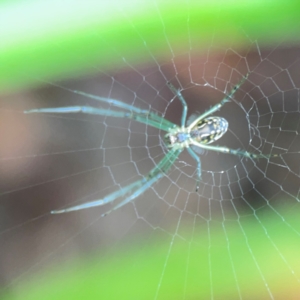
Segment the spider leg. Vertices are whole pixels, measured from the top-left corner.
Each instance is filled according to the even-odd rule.
[[[128,203],[146,191],[149,187],[163,176],[171,167],[177,159],[179,155],[182,151],[182,149],[177,150],[175,149],[171,149],[158,164],[158,165],[151,170],[145,178],[141,180],[141,187],[139,188],[135,191],[129,196],[120,203],[107,212],[101,215],[101,216],[105,216],[117,209]]]
[[[63,213],[80,210],[104,205],[113,201],[117,198],[123,196],[132,190],[140,185],[140,181],[138,181],[110,194],[102,199],[95,200],[85,203],[67,208],[66,209],[56,210],[51,211],[51,214],[58,214]]]
[[[169,121],[157,115],[146,110],[139,110],[132,106],[133,110],[129,112],[116,111],[112,110],[97,108],[86,106],[72,106],[68,107],[46,108],[37,109],[33,109],[24,111],[25,114],[36,113],[79,113],[97,115],[107,116],[121,118],[127,118],[135,120],[141,123],[144,123],[151,126],[162,130],[167,131],[171,128],[177,127],[176,125]]]
[[[108,98],[98,96],[82,92],[83,91],[74,90],[71,92],[85,96],[85,97],[89,98],[102,102],[107,103],[113,106],[133,112],[138,113],[136,114],[147,115],[152,119],[159,122],[160,123],[162,123],[171,128],[175,127],[176,125],[169,121],[152,112],[147,110],[143,110],[134,106],[127,104],[119,100]]]
[[[113,106],[133,112],[140,114],[149,114],[149,111],[147,110],[143,110],[134,106],[127,104],[119,100],[108,98],[98,96],[90,94],[80,91],[76,90],[72,90],[72,92],[83,96],[89,98],[105,103],[109,104]],[[161,117],[155,114],[150,112],[150,114],[153,114],[160,119],[161,119]]]
[[[103,205],[112,202],[116,199],[127,194],[127,193],[132,192],[132,194],[124,199],[124,200],[115,206],[110,210],[101,216],[104,216],[128,203],[140,195],[147,190],[150,186],[161,178],[171,167],[178,157],[182,150],[171,149],[157,165],[149,172],[147,176],[142,179],[135,182],[125,187],[118,191],[112,193],[101,199],[96,200],[85,203],[60,210],[51,211],[52,214],[58,214],[63,213],[80,210]]]
[[[274,157],[278,157],[278,154],[256,154],[243,150],[236,149],[232,149],[225,147],[218,146],[214,146],[198,143],[192,140],[191,139],[191,144],[192,144],[201,148],[218,152],[231,154],[245,157],[253,159],[264,158],[268,159],[269,158]]]
[[[150,179],[151,178],[149,178],[142,180],[142,186],[135,191],[129,196],[121,202],[115,206],[110,210],[100,216],[105,216],[109,214],[113,211],[123,206],[131,201],[136,198],[143,193],[154,183],[160,179],[163,175],[163,173],[159,173],[154,177]]]
[[[215,112],[219,110],[225,103],[230,102],[230,100],[229,100],[240,87],[246,80],[248,78],[249,74],[248,72],[240,81],[237,85],[236,84],[230,92],[230,93],[225,96],[222,101],[212,107],[208,110],[202,114],[196,119],[188,126],[188,130],[190,130],[201,120]]]
[[[195,159],[197,163],[197,177],[196,188],[196,192],[198,191],[201,178],[201,161],[198,155],[189,147],[186,148],[189,153],[193,159]]]
[[[186,102],[181,93],[179,89],[178,91],[169,81],[167,84],[172,92],[178,97],[182,104],[183,108],[183,110],[181,120],[181,127],[184,128],[186,123],[187,111],[187,106]]]

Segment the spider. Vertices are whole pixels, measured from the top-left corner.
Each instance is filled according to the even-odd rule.
[[[52,108],[31,109],[23,112],[27,114],[34,113],[79,113],[132,119],[138,122],[157,128],[166,132],[164,139],[168,152],[158,164],[145,176],[142,179],[128,185],[100,199],[63,209],[50,211],[53,214],[59,214],[99,206],[112,202],[116,199],[129,194],[126,198],[101,216],[105,216],[128,203],[139,196],[143,193],[168,172],[182,151],[186,148],[190,156],[197,162],[197,171],[196,192],[198,190],[201,179],[201,162],[200,158],[196,153],[201,154],[205,150],[210,150],[218,152],[231,154],[253,159],[275,157],[279,155],[273,154],[264,155],[251,153],[240,149],[235,150],[225,147],[209,145],[222,137],[226,132],[228,128],[228,122],[222,117],[209,116],[219,110],[225,103],[229,102],[234,94],[246,80],[249,74],[246,74],[240,81],[223,99],[223,100],[202,114],[198,115],[193,113],[186,122],[188,108],[185,100],[180,91],[169,82],[167,84],[170,89],[180,101],[183,107],[181,119],[181,127],[160,116],[148,110],[143,110],[114,99],[100,97],[88,94],[78,91],[73,92],[106,103],[124,110],[125,111],[118,111],[86,106],[76,106]]]

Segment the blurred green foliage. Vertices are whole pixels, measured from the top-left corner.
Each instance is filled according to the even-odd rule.
[[[192,227],[185,225],[185,232],[180,232],[183,237],[191,237],[184,240],[179,235],[159,237],[154,235],[151,240],[138,239],[130,242],[126,245],[119,244],[117,249],[109,253],[96,253],[79,261],[71,261],[42,274],[35,275],[31,279],[27,278],[23,283],[13,289],[12,293],[2,294],[0,299],[7,300],[50,300],[70,299],[74,300],[109,299],[154,299],[157,292],[158,299],[210,299],[212,296],[217,299],[239,299],[238,290],[249,299],[269,299],[267,288],[269,288],[276,299],[284,295],[289,299],[294,299],[298,286],[297,277],[300,273],[298,250],[300,246],[300,240],[298,234],[300,227],[297,215],[287,211],[281,211],[281,217],[277,214],[270,214],[270,210],[266,208],[257,214],[237,220],[220,222],[202,222]]]
[[[158,0],[154,2],[150,1],[125,0],[119,1],[93,0],[79,1],[67,0],[63,1],[55,0],[16,0],[0,2],[0,92],[14,91],[44,84],[65,78],[78,76],[88,72],[119,69],[125,66],[124,59],[131,64],[147,63],[150,59],[153,63],[152,55],[159,61],[172,55],[171,49],[176,55],[191,50],[200,52],[211,44],[212,35],[216,46],[242,46],[250,40],[258,40],[261,46],[284,41],[285,44],[299,42],[300,10],[300,2],[296,0],[246,0],[242,1],[228,0],[210,1]]]

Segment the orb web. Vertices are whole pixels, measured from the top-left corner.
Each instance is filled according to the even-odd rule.
[[[244,223],[250,218],[267,241],[269,254],[285,265],[287,273],[299,284],[299,269],[290,262],[286,249],[282,249],[275,234],[264,221],[266,213],[278,223],[277,228],[292,233],[295,244],[299,244],[299,225],[286,217],[286,208],[299,212],[300,153],[299,52],[298,48],[284,48],[280,45],[267,50],[260,47],[259,42],[253,41],[244,33],[249,45],[243,49],[217,47],[212,36],[211,46],[200,53],[193,48],[193,41],[190,36],[187,52],[182,53],[170,45],[162,18],[162,33],[165,37],[169,57],[161,61],[156,58],[151,49],[144,45],[151,62],[140,67],[113,49],[122,58],[126,67],[119,71],[99,73],[86,79],[61,82],[50,82],[46,88],[16,96],[1,104],[1,183],[0,201],[2,205],[0,237],[2,246],[2,282],[4,287],[12,289],[25,277],[45,268],[48,264],[77,256],[95,249],[101,249],[103,255],[133,239],[137,241],[143,237],[144,248],[150,245],[152,237],[157,235],[168,242],[161,267],[157,270],[156,287],[153,291],[153,299],[159,298],[168,269],[172,266],[171,258],[174,241],[180,239],[187,247],[182,293],[184,298],[190,279],[189,272],[191,255],[188,249],[198,243],[197,236],[204,233],[203,247],[208,249],[206,261],[212,297],[216,294],[213,251],[210,250],[214,239],[213,228],[220,227],[227,248],[223,251],[229,262],[236,299],[245,297],[244,284],[245,276],[237,264],[231,247],[232,233],[227,229],[233,224],[257,275],[257,281],[268,298],[273,298],[276,288],[256,251],[251,239],[251,235]],[[196,112],[203,112],[219,102],[249,71],[249,77],[236,93],[231,101],[214,114],[225,118],[229,123],[229,132],[215,144],[235,149],[243,149],[258,154],[278,154],[278,157],[257,160],[207,151],[202,156],[202,180],[196,193],[196,163],[184,150],[169,173],[137,199],[104,218],[99,217],[112,205],[57,216],[49,214],[51,210],[98,199],[145,176],[163,157],[167,151],[163,143],[164,132],[132,120],[98,116],[45,114],[23,115],[23,110],[32,108],[86,105],[112,109],[116,108],[83,96],[75,91],[116,99],[137,107],[150,110],[179,125],[182,111],[182,105],[165,84],[169,81],[180,90],[188,105],[188,116]],[[143,36],[136,30],[137,37],[143,43]]]

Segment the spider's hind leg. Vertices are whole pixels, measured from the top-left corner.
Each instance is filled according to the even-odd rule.
[[[192,140],[192,144],[201,148],[218,152],[230,154],[244,157],[252,159],[256,159],[263,158],[268,159],[272,157],[278,157],[278,154],[257,154],[249,152],[244,150],[236,149],[231,149],[226,147],[218,146],[214,146],[203,144],[193,141]]]
[[[217,104],[212,107],[208,110],[202,114],[197,118],[190,124],[189,123],[188,129],[190,130],[201,120],[202,120],[208,116],[219,110],[225,103],[230,102],[230,99],[234,94],[246,80],[248,78],[249,74],[248,72],[240,81],[239,83],[235,85],[229,93]]]

